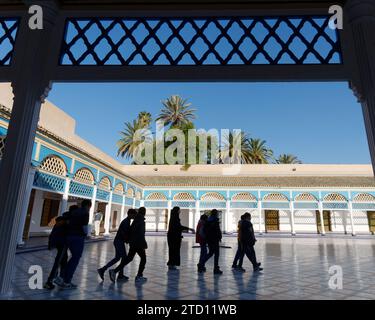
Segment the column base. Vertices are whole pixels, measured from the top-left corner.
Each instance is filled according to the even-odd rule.
[[[355,236],[357,235],[354,233],[352,233],[353,238]]]
[[[296,233],[294,232],[291,233],[292,236],[296,236]]]

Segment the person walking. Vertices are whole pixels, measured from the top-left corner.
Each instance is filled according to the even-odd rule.
[[[179,207],[174,207],[171,211],[171,213],[168,228],[167,239],[169,251],[169,259],[167,263],[169,270],[177,270],[176,266],[180,266],[180,251],[182,239],[183,238],[182,233],[184,231],[192,231],[194,234],[194,230],[188,227],[181,225],[180,218],[179,216],[181,211]]]
[[[205,272],[206,268],[204,267],[203,262],[206,258],[207,254],[207,246],[206,237],[204,231],[204,227],[208,217],[205,213],[200,218],[196,228],[196,243],[199,243],[200,247],[200,255],[199,262],[197,265],[199,274],[200,273]]]
[[[104,280],[104,275],[107,269],[108,269],[119,261],[126,259],[127,255],[126,250],[125,243],[129,243],[130,234],[131,220],[135,218],[136,214],[137,213],[135,209],[129,209],[126,217],[120,224],[114,240],[113,244],[115,248],[115,257],[111,260],[104,266],[98,269],[97,271],[103,282]],[[130,279],[124,275],[123,268],[119,273],[117,280],[123,281]]]
[[[242,221],[244,220],[244,215],[241,215],[241,217],[239,221],[238,220],[237,231],[237,238],[238,246],[236,254],[232,264],[232,269],[241,271],[245,271],[244,270],[242,267],[240,269],[238,266],[238,262],[242,266],[244,257],[243,248],[240,240],[241,228]]]
[[[69,221],[67,226],[67,230],[66,245],[72,255],[67,264],[66,269],[64,276],[64,283],[60,286],[64,289],[72,289],[78,287],[71,282],[72,279],[78,265],[83,252],[84,246],[84,241],[87,234],[87,230],[89,219],[89,211],[92,205],[91,200],[86,199],[81,202],[81,207],[73,211],[69,216]]]
[[[205,259],[204,258],[200,267],[203,268],[205,267],[205,263],[214,255],[214,274],[220,275],[224,272],[221,271],[219,266],[220,244],[222,237],[218,215],[219,214],[217,210],[213,209],[210,215],[205,224],[204,231],[206,238],[207,243],[209,250],[208,254]]]
[[[52,269],[51,270],[46,283],[44,284],[44,288],[51,290],[55,288],[54,283],[62,285],[63,281],[64,273],[66,268],[68,257],[67,253],[66,240],[67,225],[69,220],[69,216],[74,210],[78,209],[78,206],[74,205],[69,207],[69,211],[63,213],[63,215],[56,218],[54,226],[49,236],[48,247],[49,250],[56,249],[57,251]],[[59,266],[60,268],[60,274],[59,271]]]
[[[260,262],[257,262],[256,255],[254,248],[254,246],[257,240],[256,240],[252,223],[251,222],[251,213],[245,213],[243,221],[241,222],[240,235],[240,239],[241,245],[243,249],[242,254],[242,258],[246,253],[246,255],[252,264],[254,272],[262,271],[261,264]],[[241,257],[238,267],[239,271],[245,272],[245,269],[242,268],[242,262]]]
[[[148,279],[143,276],[143,272],[145,268],[146,262],[146,255],[147,243],[145,239],[145,222],[146,208],[140,207],[138,211],[130,228],[129,247],[129,252],[126,258],[122,260],[120,264],[114,269],[109,270],[109,275],[112,282],[116,282],[116,274],[122,270],[129,263],[134,259],[136,253],[140,258],[140,262],[137,275],[135,279],[136,282],[145,281]]]
[[[103,218],[103,214],[99,211],[95,213],[94,218],[94,229],[95,235],[97,238],[100,234],[100,228],[101,222]]]

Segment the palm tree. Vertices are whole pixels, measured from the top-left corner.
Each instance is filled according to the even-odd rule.
[[[220,154],[220,160],[224,163],[228,163],[232,158],[232,162],[237,163],[247,164],[252,163],[252,157],[251,150],[249,142],[249,138],[247,134],[243,132],[234,134],[231,132],[224,137],[224,143],[221,149]],[[239,144],[240,149],[236,148]]]
[[[152,119],[151,113],[150,113],[146,111],[143,111],[138,114],[138,121],[141,127],[144,128],[148,128],[150,126]]]
[[[281,154],[276,161],[276,163],[281,164],[301,164],[302,162],[295,156],[291,154]]]
[[[161,111],[160,116],[155,120],[160,120],[164,122],[165,126],[169,125],[172,127],[179,127],[184,124],[192,121],[195,117],[194,113],[196,110],[190,108],[191,103],[187,103],[187,100],[182,99],[179,95],[174,95],[162,102],[164,107]]]
[[[122,137],[117,143],[118,150],[117,152],[121,157],[130,158],[134,158],[135,153],[136,155],[137,148],[140,144],[146,140],[151,140],[150,136],[140,122],[141,121],[133,120],[133,122],[126,122],[124,131],[121,131],[120,133]],[[139,138],[144,135],[143,139]]]
[[[273,156],[273,152],[272,150],[267,148],[266,145],[266,141],[259,139],[255,139],[251,138],[249,141],[249,150],[251,161],[250,163],[255,164],[267,164],[272,157]]]

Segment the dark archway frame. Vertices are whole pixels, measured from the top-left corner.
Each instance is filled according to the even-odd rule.
[[[0,165],[0,233],[5,241],[0,241],[0,293],[5,294],[9,290],[16,246],[21,207],[24,200],[33,143],[41,104],[47,96],[53,82],[177,81],[245,81],[249,82],[292,81],[347,81],[362,105],[372,162],[375,168],[375,0],[355,0],[341,1],[341,5],[346,2],[344,14],[344,29],[339,32],[340,43],[334,45],[336,51],[340,48],[340,63],[331,64],[328,60],[315,64],[304,64],[302,60],[289,65],[279,65],[276,60],[268,60],[268,64],[256,65],[245,59],[241,65],[228,65],[228,60],[223,58],[217,65],[206,65],[198,57],[193,65],[179,65],[177,61],[167,58],[169,65],[156,66],[150,59],[143,65],[132,65],[124,60],[118,65],[106,65],[104,61],[96,60],[95,66],[82,66],[78,59],[70,65],[64,65],[61,54],[68,52],[69,46],[64,40],[67,20],[73,23],[76,19],[89,18],[95,21],[110,17],[118,23],[125,18],[145,21],[152,19],[167,21],[173,18],[184,19],[191,22],[199,18],[214,21],[221,17],[239,22],[241,18],[251,17],[262,22],[267,17],[276,17],[284,21],[297,16],[303,19],[311,19],[318,16],[327,16],[329,6],[338,2],[298,0],[294,1],[274,0],[258,1],[248,0],[239,1],[234,4],[226,1],[219,1],[217,5],[211,1],[201,3],[191,0],[179,5],[177,1],[162,1],[156,6],[150,1],[114,1],[106,5],[106,1],[74,1],[67,0],[33,1],[43,7],[44,19],[44,28],[40,30],[31,30],[28,26],[29,13],[23,1],[5,1],[0,8],[0,27],[2,19],[19,18],[18,34],[14,42],[14,49],[11,63],[7,64],[5,59],[0,61],[0,81],[12,83],[14,102],[11,120],[9,124],[5,153]],[[214,55],[215,45],[209,48]],[[239,54],[239,48],[233,45],[234,50]],[[138,51],[142,53],[142,47],[139,43]],[[261,42],[256,49],[262,51]],[[168,49],[161,47],[165,55]],[[272,25],[268,31],[272,35]],[[251,30],[246,35],[251,38]],[[196,31],[202,37],[198,27]],[[225,34],[225,27],[220,31]]]

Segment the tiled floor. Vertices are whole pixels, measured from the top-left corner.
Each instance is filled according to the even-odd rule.
[[[148,260],[144,274],[149,280],[143,284],[133,283],[139,261],[137,257],[126,269],[126,274],[132,278],[127,282],[112,284],[107,275],[104,283],[100,282],[96,272],[97,268],[107,262],[112,256],[114,252],[111,241],[92,243],[87,244],[73,282],[79,285],[78,289],[69,291],[51,290],[31,290],[28,285],[29,277],[28,270],[31,265],[41,265],[46,277],[53,260],[54,252],[42,251],[17,255],[11,295],[11,299],[150,299],[319,299],[375,299],[375,239],[314,237],[304,238],[259,238],[256,247],[258,258],[264,268],[262,274],[253,274],[248,259],[244,265],[248,272],[243,274],[231,271],[231,265],[236,247],[236,237],[224,237],[224,244],[233,247],[221,249],[220,265],[225,274],[215,277],[212,272],[212,261],[207,262],[207,274],[197,274],[196,265],[199,255],[199,249],[194,247],[194,237],[184,237],[181,252],[182,266],[179,271],[168,271],[166,267],[167,255],[167,243],[164,237],[150,235],[147,239],[149,246],[147,253]],[[328,284],[330,277],[328,270],[333,265],[341,265],[343,272],[343,290],[331,290]]]

